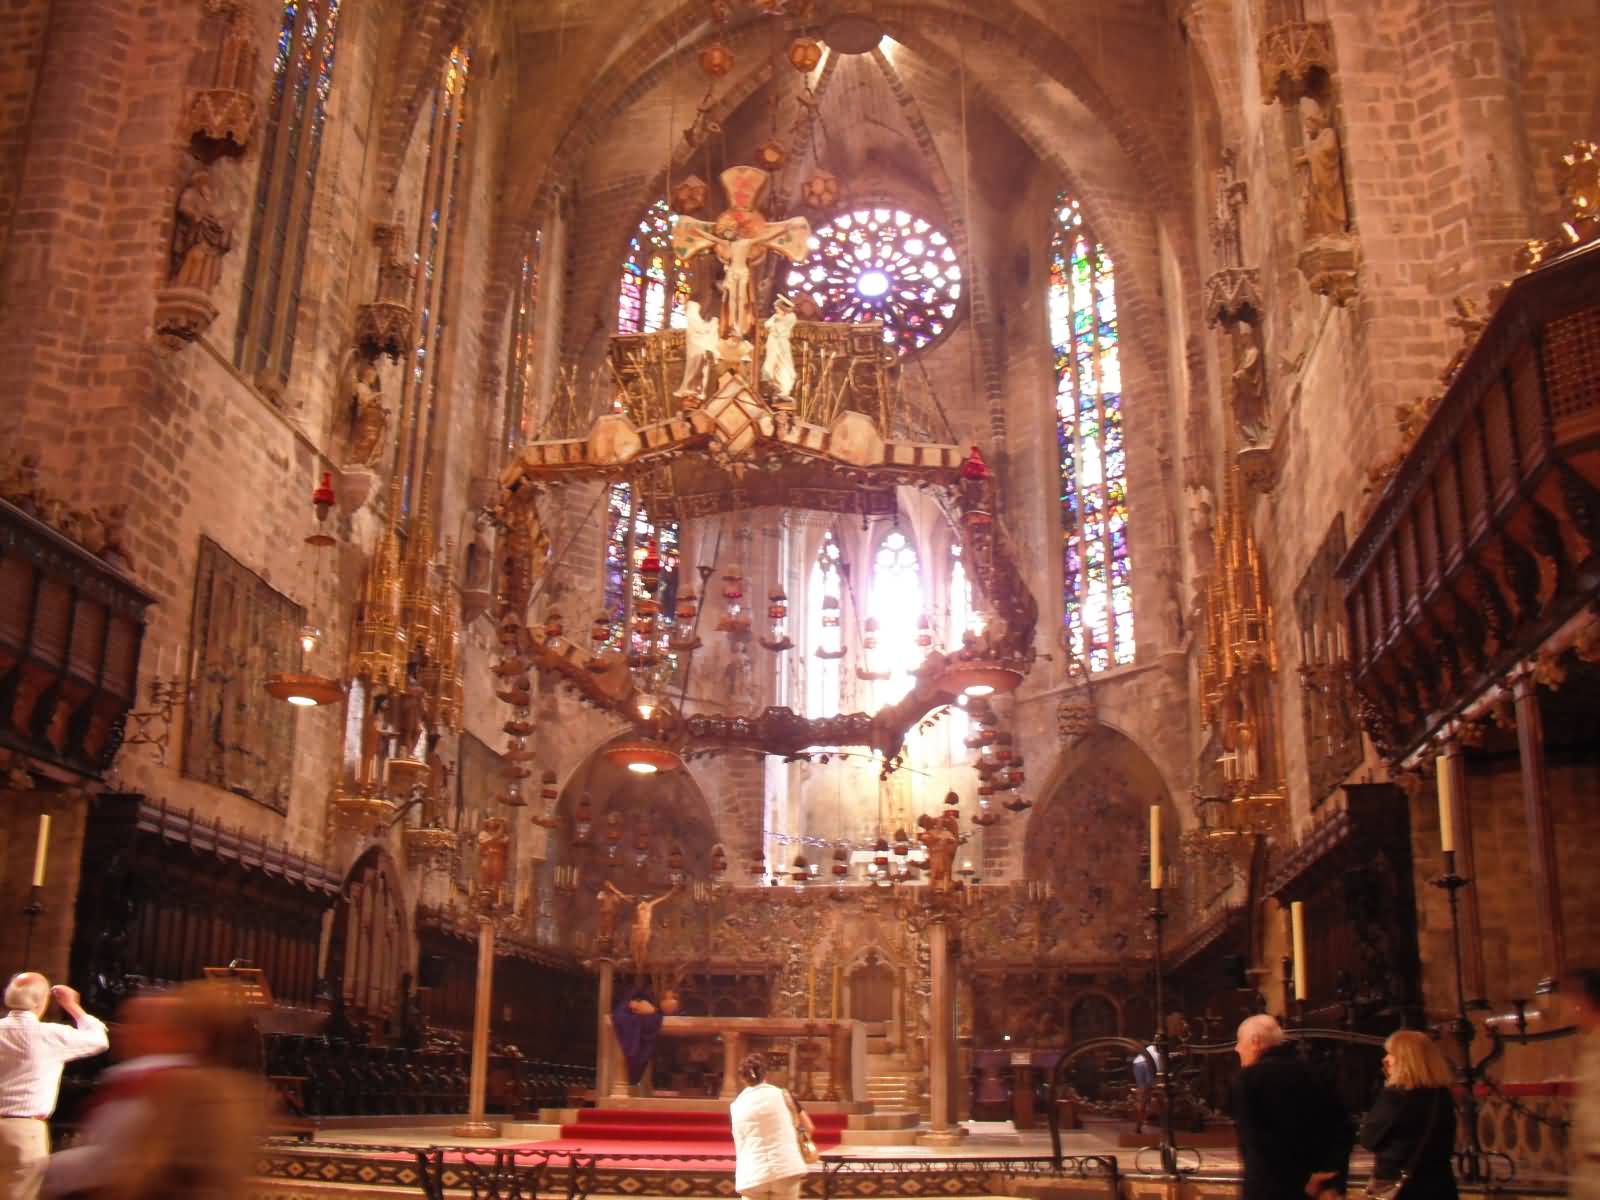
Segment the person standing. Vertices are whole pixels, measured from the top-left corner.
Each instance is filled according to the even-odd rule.
[[[1458,1194],[1452,1168],[1456,1126],[1449,1067],[1438,1047],[1426,1033],[1401,1029],[1387,1038],[1383,1062],[1386,1084],[1362,1124],[1358,1141],[1374,1153],[1373,1187],[1403,1179],[1403,1200],[1455,1200]]]
[[[134,996],[121,1007],[115,1029],[118,1064],[106,1070],[88,1103],[76,1142],[51,1156],[41,1192],[45,1198],[94,1196],[99,1200],[212,1200],[237,1194],[247,1177],[256,1143],[265,1131],[266,1104],[258,1078],[239,1068],[252,1065],[258,1036],[241,1007],[217,984],[196,981],[173,992]]]
[[[1349,1119],[1336,1094],[1298,1056],[1275,1017],[1260,1013],[1241,1022],[1237,1035],[1237,1051],[1242,1067],[1234,1088],[1234,1112],[1243,1170],[1242,1200],[1314,1200],[1343,1193],[1353,1136]]]
[[[808,1115],[794,1106],[786,1090],[765,1082],[766,1062],[762,1054],[752,1053],[741,1062],[738,1074],[746,1086],[729,1107],[736,1155],[735,1190],[746,1200],[797,1200],[808,1168],[799,1148],[797,1126],[803,1126],[809,1136],[814,1127]]]
[[[56,1105],[63,1066],[69,1061],[101,1054],[110,1046],[105,1024],[82,1009],[77,991],[65,986],[52,987],[43,975],[26,971],[13,977],[4,991],[6,1014],[0,1021],[0,1195],[10,1200],[32,1200],[37,1196],[50,1151],[47,1121]],[[75,1026],[41,1022],[52,997],[72,1020]]]

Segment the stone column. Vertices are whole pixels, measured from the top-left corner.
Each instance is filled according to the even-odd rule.
[[[721,1094],[721,1098],[731,1100],[739,1093],[740,1087],[738,1076],[738,1068],[744,1052],[744,1036],[735,1030],[725,1030],[722,1034],[724,1053],[724,1067]]]
[[[954,1010],[949,948],[949,930],[944,916],[936,916],[927,926],[931,975],[930,1018],[927,1064],[929,1072],[930,1130],[918,1138],[920,1144],[943,1146],[956,1144],[966,1131],[951,1122],[951,1077],[954,1043]]]
[[[615,1040],[610,1023],[610,1014],[614,1001],[614,984],[615,962],[608,958],[598,959],[599,974],[598,978],[595,1095],[597,1103],[610,1094],[610,1086],[616,1054]]]
[[[1468,879],[1475,879],[1470,797],[1467,792],[1467,772],[1456,742],[1446,741],[1443,754],[1438,761],[1437,769],[1449,772],[1449,789],[1452,800],[1452,816],[1457,873]],[[1487,991],[1477,887],[1467,887],[1459,891],[1464,983],[1469,1006],[1484,1000]]]
[[[1565,940],[1541,715],[1538,706],[1537,683],[1530,669],[1523,668],[1513,680],[1523,796],[1530,843],[1530,860],[1543,974],[1539,984],[1539,992],[1551,992],[1565,972]]]
[[[498,1135],[499,1127],[486,1121],[486,1079],[493,978],[495,930],[492,918],[481,915],[478,920],[478,953],[469,1090],[469,1112],[466,1122],[451,1128],[452,1135],[463,1137],[493,1137]]]

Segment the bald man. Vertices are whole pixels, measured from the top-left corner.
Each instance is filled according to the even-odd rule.
[[[6,1016],[0,1019],[0,1195],[15,1200],[35,1200],[49,1156],[48,1120],[56,1105],[62,1071],[66,1062],[103,1053],[109,1045],[105,1024],[82,1009],[77,991],[65,986],[52,987],[43,975],[27,971],[12,978],[4,993]],[[52,997],[75,1024],[71,1026],[41,1022]]]
[[[1348,1160],[1354,1138],[1348,1115],[1334,1090],[1301,1059],[1276,1019],[1266,1013],[1247,1018],[1238,1028],[1236,1048],[1242,1067],[1235,1084],[1234,1113],[1243,1170],[1242,1200],[1336,1200],[1343,1193]]]

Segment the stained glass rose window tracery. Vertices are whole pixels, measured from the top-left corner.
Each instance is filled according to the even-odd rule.
[[[1047,305],[1057,378],[1057,428],[1059,449],[1065,631],[1075,655],[1093,671],[1133,662],[1135,650],[1121,382],[1115,290],[1111,258],[1088,230],[1076,201],[1063,194],[1056,201]]]
[[[843,322],[884,321],[886,342],[904,353],[924,348],[942,335],[957,319],[964,285],[963,273],[949,236],[926,220],[899,208],[872,208],[840,214],[813,231],[809,260],[790,269],[787,285],[792,296],[809,295],[828,320]]]

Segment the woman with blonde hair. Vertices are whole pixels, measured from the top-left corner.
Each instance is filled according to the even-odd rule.
[[[1455,1200],[1458,1194],[1452,1168],[1456,1129],[1451,1069],[1435,1043],[1424,1031],[1400,1030],[1386,1040],[1383,1066],[1387,1083],[1363,1123],[1359,1135],[1360,1144],[1374,1153],[1373,1181],[1368,1194],[1392,1197],[1398,1192],[1400,1200]]]

